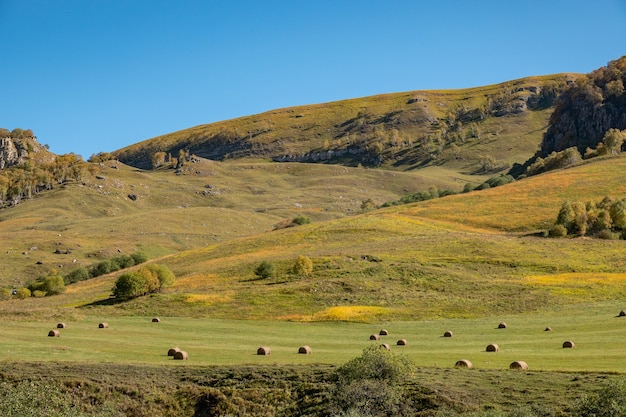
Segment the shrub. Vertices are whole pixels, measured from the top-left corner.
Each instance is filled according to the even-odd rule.
[[[299,215],[294,218],[293,218],[292,222],[297,225],[300,225],[307,224],[311,223],[311,219],[308,217],[301,215]]]
[[[170,286],[174,283],[175,279],[175,275],[170,269],[165,266],[157,264],[146,265],[145,268],[152,272],[157,278],[159,282],[159,290]]]
[[[16,290],[15,297],[19,299],[25,299],[31,296],[31,291],[27,288],[23,287]]]
[[[338,412],[344,415],[393,416],[411,415],[410,404],[404,393],[401,383],[404,379],[412,378],[414,365],[408,357],[382,348],[376,344],[365,349],[360,357],[355,358],[338,368],[337,373],[337,386],[334,394],[333,403]]]
[[[112,268],[111,261],[109,260],[103,260],[94,266],[91,271],[90,274],[92,277],[96,277],[108,274],[108,273],[112,272]]]
[[[584,417],[621,417],[626,415],[626,378],[621,378],[610,382],[597,393],[587,396],[578,401],[574,407],[577,416]]]
[[[263,261],[255,268],[254,273],[259,279],[266,279],[274,276],[275,272],[275,267],[273,263],[267,261]]]
[[[567,228],[561,224],[556,224],[554,225],[553,225],[549,232],[549,236],[554,237],[565,237],[567,234]]]
[[[138,265],[147,261],[148,259],[147,255],[141,252],[136,252],[130,255],[133,260],[135,265]]]
[[[112,290],[114,297],[123,300],[131,299],[145,294],[146,282],[143,276],[135,272],[130,272],[121,275],[117,280]]]
[[[4,288],[0,289],[0,300],[7,300],[11,298],[12,296],[12,291],[7,288]]]
[[[66,284],[70,284],[89,279],[90,277],[89,271],[84,267],[80,267],[72,271],[65,276],[65,282]]]
[[[297,275],[308,276],[312,273],[313,268],[313,264],[310,258],[305,256],[299,255],[293,267],[293,273]]]
[[[135,265],[135,260],[129,255],[122,255],[113,259],[113,261],[117,263],[120,269],[125,269],[131,267]]]

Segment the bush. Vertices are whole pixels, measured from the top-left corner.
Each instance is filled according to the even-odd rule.
[[[265,279],[273,277],[275,273],[275,267],[273,263],[267,261],[263,261],[255,268],[254,273],[259,279]]]
[[[626,378],[621,378],[610,382],[602,389],[598,392],[583,398],[574,406],[575,411],[577,416],[584,417],[621,417],[626,416]]]
[[[157,264],[153,264],[143,267],[152,272],[156,276],[159,282],[159,290],[170,286],[174,284],[175,279],[175,275],[170,269],[165,266]]]
[[[155,264],[142,267],[137,270],[123,274],[118,278],[112,290],[114,297],[123,300],[134,298],[148,294],[157,292],[174,282],[174,274],[166,267]]]
[[[34,291],[32,291],[32,297],[39,298],[46,296],[46,293],[44,291],[36,290]]]
[[[89,279],[90,277],[89,271],[84,267],[80,267],[72,271],[65,276],[65,282],[66,284],[70,284]]]
[[[556,224],[554,225],[553,225],[549,232],[549,236],[554,237],[565,237],[567,234],[567,228],[561,224]]]
[[[413,376],[414,363],[407,357],[385,349],[378,345],[371,345],[363,351],[362,355],[339,367],[337,371],[337,386],[334,394],[333,403],[337,412],[346,415],[389,416],[414,415],[414,410],[410,410],[410,401],[405,397],[401,383]]]
[[[7,300],[11,298],[12,296],[12,291],[7,288],[4,288],[0,289],[0,300]]]
[[[141,252],[136,252],[130,255],[133,260],[134,260],[134,264],[137,265],[141,264],[147,261],[148,259],[147,255]]]
[[[299,215],[294,218],[293,218],[292,222],[297,225],[300,225],[307,224],[311,223],[311,219],[308,217],[300,215]]]
[[[313,264],[310,258],[305,256],[299,255],[292,269],[293,273],[297,275],[308,276],[312,273],[313,268]]]
[[[23,287],[25,288],[20,288],[16,290],[15,297],[19,299],[25,299],[31,296],[31,291],[27,288]]]
[[[130,272],[121,275],[117,280],[112,290],[114,297],[123,300],[128,300],[146,294],[146,281],[144,277],[136,272]]]

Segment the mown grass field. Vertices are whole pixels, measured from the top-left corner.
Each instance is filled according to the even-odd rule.
[[[340,365],[359,355],[367,345],[386,343],[395,351],[405,353],[418,367],[453,368],[457,360],[469,359],[477,369],[506,370],[514,360],[525,360],[533,371],[599,372],[626,372],[624,337],[626,317],[617,317],[622,305],[618,301],[566,307],[529,314],[489,316],[477,319],[453,319],[359,323],[335,321],[329,322],[302,322],[173,317],[161,317],[161,323],[152,323],[150,317],[106,317],[86,316],[79,320],[66,321],[66,329],[58,329],[61,337],[48,337],[48,332],[56,328],[55,321],[1,321],[0,328],[3,338],[0,354],[0,361],[135,364],[163,366],[266,365],[276,366],[321,364]],[[189,352],[189,361],[176,361],[166,355],[173,346]],[[257,347],[270,346],[271,356],[257,356]],[[370,340],[370,335],[377,334],[384,328],[390,333],[376,341]],[[309,345],[314,353],[308,355],[298,354],[299,346]],[[487,344],[499,344],[500,352],[486,352]],[[562,347],[564,341],[573,341],[576,347],[568,350]],[[398,339],[407,339],[407,346],[396,346]],[[109,328],[97,328],[100,321],[108,322]],[[506,329],[497,328],[502,321],[508,325]],[[453,332],[453,337],[442,336],[448,330]]]

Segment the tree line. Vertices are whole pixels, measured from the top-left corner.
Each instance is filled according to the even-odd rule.
[[[607,239],[622,239],[626,240],[626,198],[618,199],[606,196],[599,202],[587,201],[589,202],[566,202],[562,204],[554,224],[549,231],[549,235],[553,237],[576,236],[589,236]]]

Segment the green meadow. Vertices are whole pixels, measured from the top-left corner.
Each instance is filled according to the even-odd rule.
[[[109,328],[98,328],[100,318],[88,316],[80,320],[66,322],[66,328],[58,329],[61,337],[48,337],[48,332],[56,328],[56,322],[2,321],[0,327],[3,337],[0,360],[5,361],[133,364],[167,366],[266,365],[297,365],[316,364],[339,365],[357,356],[370,344],[389,344],[391,349],[408,356],[420,367],[453,368],[457,360],[468,359],[478,369],[503,370],[516,360],[526,361],[532,371],[601,372],[626,372],[624,336],[626,329],[626,317],[617,317],[621,307],[617,301],[591,304],[585,304],[528,314],[493,316],[477,319],[456,319],[367,323],[335,322],[303,322],[172,317],[161,317],[161,322],[155,323],[148,317],[112,317],[106,320]],[[189,352],[189,361],[176,361],[166,353],[173,346]],[[271,356],[257,355],[257,347],[271,347]],[[486,345],[495,343],[500,347],[499,352],[486,352]],[[299,346],[311,346],[312,354],[298,354]],[[370,335],[378,335],[382,328],[390,334],[371,341]],[[575,349],[561,347],[565,341],[574,341]],[[406,346],[395,345],[400,338],[408,341]],[[443,337],[445,331],[452,331],[453,337]],[[507,323],[506,329],[497,328],[500,322]]]

